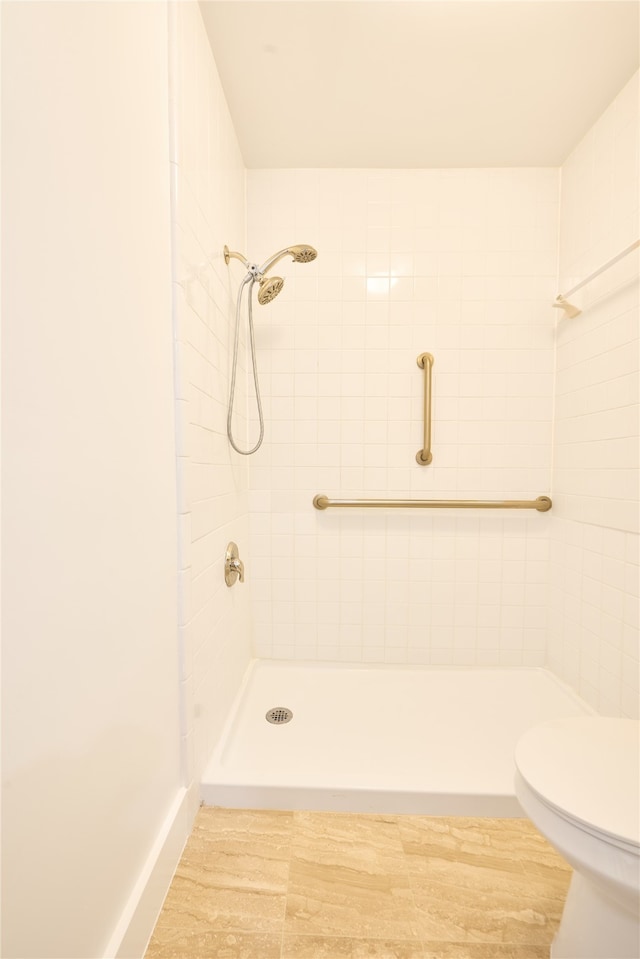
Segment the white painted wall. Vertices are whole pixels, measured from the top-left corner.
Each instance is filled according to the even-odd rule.
[[[265,445],[251,460],[251,519],[257,654],[266,657],[340,661],[480,665],[533,665],[545,663],[549,515],[532,512],[460,513],[445,511],[314,511],[312,496],[470,499],[534,498],[550,490],[555,273],[557,252],[558,170],[269,170],[248,172],[249,249],[258,262],[288,244],[306,242],[318,247],[318,260],[302,266],[283,260],[277,268],[287,280],[280,296],[266,307],[256,307],[256,330],[267,422]],[[433,353],[433,463],[425,467],[415,463],[423,432],[423,375],[415,360],[424,350]]]
[[[584,310],[578,318],[558,321],[551,575],[550,666],[598,710],[609,715],[639,716],[640,647],[638,638],[639,584],[639,390],[638,255],[636,251],[570,298]],[[640,155],[639,151],[640,75],[636,74],[572,153],[562,168],[559,289],[567,290],[638,239],[640,223]]]
[[[167,9],[165,3],[10,3],[2,3],[3,331],[3,495],[3,957],[101,957],[126,917],[132,892],[172,810],[179,808],[181,791],[177,621],[175,456],[171,319],[167,88]]]
[[[250,657],[250,595],[254,571],[248,552],[248,460],[232,452],[225,434],[236,292],[244,271],[236,260],[230,268],[224,262],[223,247],[245,251],[245,174],[244,165],[197,3],[175,3],[171,21],[172,227],[175,250],[174,299],[176,344],[180,547],[182,690],[187,709],[183,733],[189,780],[197,783],[217,739]],[[224,559],[228,541],[235,541],[246,564],[246,582],[228,589],[224,580]],[[244,440],[246,386],[244,348],[241,352],[237,394],[236,439]]]

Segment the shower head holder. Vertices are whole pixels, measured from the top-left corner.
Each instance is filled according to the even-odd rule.
[[[246,258],[242,254],[235,252],[230,251],[226,244],[223,249],[224,259],[226,264],[229,265],[230,259],[235,258],[239,260],[250,270],[251,266]]]

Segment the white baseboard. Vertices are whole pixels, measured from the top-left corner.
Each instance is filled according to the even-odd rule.
[[[178,791],[160,830],[103,955],[105,959],[142,959],[187,838],[191,831],[199,803],[198,786],[194,784],[190,789],[182,788]]]

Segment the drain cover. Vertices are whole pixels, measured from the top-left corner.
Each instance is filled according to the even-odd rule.
[[[293,712],[289,709],[285,707],[275,707],[266,712],[266,717],[267,721],[273,724],[282,724],[287,723],[293,718]]]

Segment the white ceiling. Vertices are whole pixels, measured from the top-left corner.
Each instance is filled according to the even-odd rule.
[[[204,21],[248,168],[309,167],[395,167],[558,166],[639,66],[639,2],[630,0],[363,0],[200,0]]]

